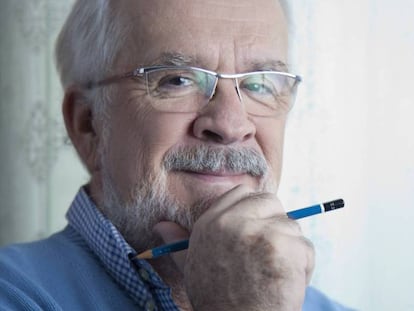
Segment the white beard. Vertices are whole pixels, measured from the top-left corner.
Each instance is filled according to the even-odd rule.
[[[145,175],[140,179],[144,181],[139,186],[132,190],[131,200],[127,201],[122,199],[117,190],[115,182],[111,176],[105,157],[104,153],[101,153],[103,198],[102,205],[98,207],[103,213],[117,228],[121,233],[125,239],[136,251],[140,251],[152,248],[162,243],[159,237],[153,233],[153,229],[154,225],[161,221],[172,221],[180,225],[184,228],[191,232],[195,222],[212,203],[217,199],[217,195],[207,193],[203,198],[189,206],[178,202],[175,198],[168,190],[167,176],[168,172],[163,167],[158,174],[147,170]],[[259,187],[258,191],[271,191],[275,189],[274,185],[271,181],[269,174],[265,174]]]

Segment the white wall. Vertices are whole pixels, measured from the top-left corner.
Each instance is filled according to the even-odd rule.
[[[414,310],[410,294],[413,277],[414,249],[410,240],[414,233],[413,219],[414,215],[414,110],[412,78],[413,69],[414,35],[412,17],[414,2],[410,0],[361,0],[357,1],[325,0],[293,0],[296,23],[292,63],[295,73],[302,74],[304,78],[288,127],[283,181],[280,196],[288,210],[339,197],[346,199],[346,209],[300,221],[306,234],[314,240],[317,253],[317,267],[312,283],[336,299],[361,310]],[[65,225],[64,214],[77,189],[87,178],[71,147],[65,144],[60,110],[61,92],[52,61],[54,40],[72,1],[24,0],[0,0],[0,47],[0,198],[0,244],[37,239],[61,228]]]
[[[407,0],[388,1],[382,0],[336,1],[312,0],[295,2],[296,12],[295,70],[305,76],[288,128],[283,185],[280,194],[289,210],[312,202],[342,197],[346,200],[346,208],[341,211],[301,221],[307,234],[314,240],[317,251],[317,266],[313,284],[336,298],[362,310],[414,310],[414,303],[411,298],[411,287],[414,276],[414,248],[409,240],[414,234],[414,103],[412,74],[414,70],[414,41],[413,22],[414,2]]]

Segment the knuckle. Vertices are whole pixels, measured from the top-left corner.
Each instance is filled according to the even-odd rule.
[[[245,198],[250,201],[256,201],[254,200],[261,201],[268,201],[274,203],[276,200],[279,204],[279,201],[276,195],[272,193],[266,192],[254,192],[256,193],[251,193]]]
[[[309,252],[311,252],[314,256],[315,250],[314,245],[312,241],[309,239],[303,236],[300,237],[300,238],[307,248]]]
[[[275,217],[275,221],[278,225],[279,230],[283,232],[289,233],[298,236],[302,236],[302,229],[299,223],[295,220],[290,219],[287,215],[279,215]]]

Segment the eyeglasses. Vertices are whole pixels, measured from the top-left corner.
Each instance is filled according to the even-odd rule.
[[[151,105],[159,111],[172,112],[196,112],[201,110],[211,101],[215,94],[219,79],[234,79],[235,89],[241,102],[249,114],[261,116],[270,116],[288,112],[291,108],[297,86],[301,80],[300,76],[278,71],[259,71],[236,74],[224,74],[196,67],[182,66],[153,66],[138,68],[126,74],[112,77],[96,82],[90,82],[85,86],[90,89],[117,82],[121,79],[133,78],[145,89],[150,98]]]

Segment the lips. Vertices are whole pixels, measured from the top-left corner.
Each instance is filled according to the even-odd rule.
[[[247,174],[247,172],[234,172],[226,170],[212,171],[208,170],[198,171],[192,171],[188,170],[183,172],[187,173],[201,175],[219,177],[230,177],[239,176]]]
[[[198,171],[184,170],[186,171],[180,171],[177,173],[183,173],[192,179],[191,180],[190,183],[196,183],[200,182],[217,185],[220,184],[228,184],[235,185],[243,183],[250,183],[252,176],[245,172],[232,172],[227,170],[213,171],[208,170]]]

